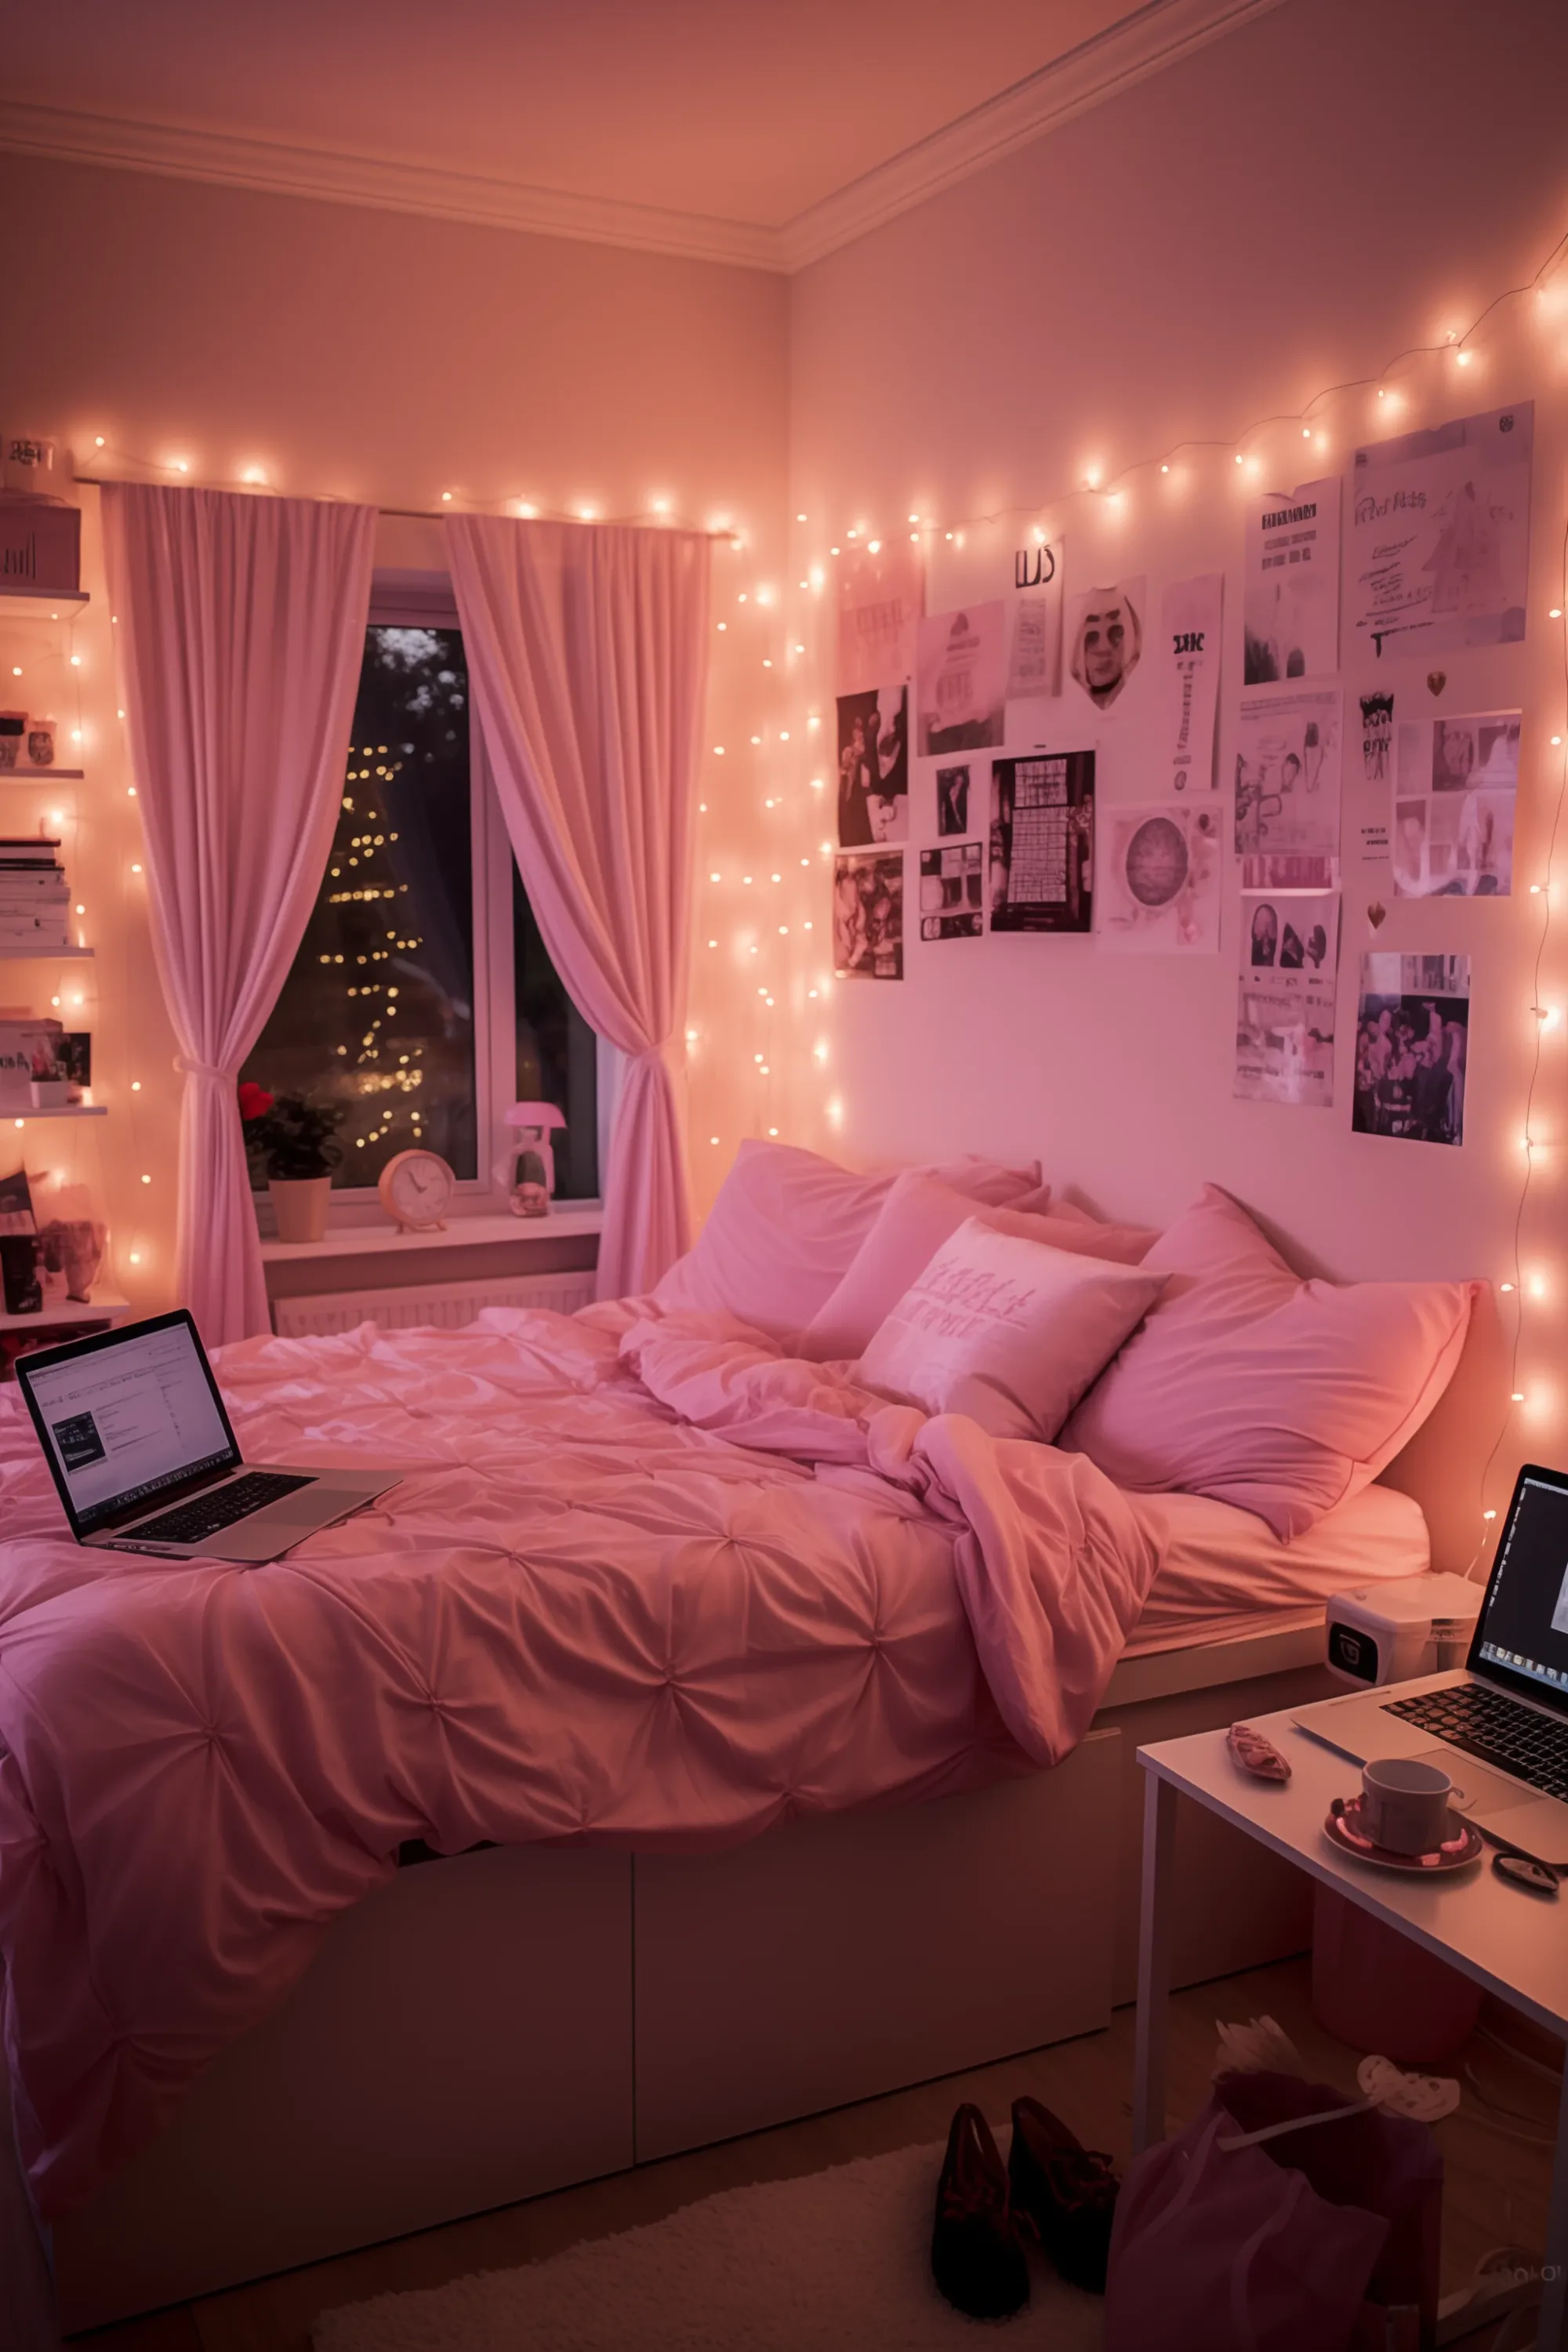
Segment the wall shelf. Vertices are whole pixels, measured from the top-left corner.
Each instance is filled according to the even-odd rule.
[[[46,606],[51,608],[50,617],[56,617],[60,606],[81,607],[90,601],[89,592],[47,591],[0,583],[0,603],[22,606]]]
[[[94,1118],[108,1116],[108,1107],[96,1105],[71,1105],[50,1108],[37,1108],[26,1106],[0,1106],[0,1124],[8,1118],[18,1127],[34,1119]]]
[[[96,949],[87,946],[30,946],[10,945],[0,942],[0,961],[26,961],[89,960],[95,957]]]
[[[59,1327],[119,1320],[132,1311],[130,1301],[116,1294],[103,1293],[86,1302],[71,1300],[46,1301],[42,1310],[37,1314],[16,1315],[0,1313],[0,1332],[31,1328],[51,1329]]]
[[[85,780],[86,771],[79,768],[43,767],[30,764],[0,771],[0,781],[17,783],[27,782],[44,783]]]

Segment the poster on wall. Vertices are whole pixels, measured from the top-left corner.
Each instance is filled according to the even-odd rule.
[[[1064,754],[1021,757],[993,761],[990,836],[990,901],[992,931],[1089,932],[1092,928],[1092,897],[1095,752],[1088,749]]]
[[[923,610],[923,565],[920,549],[905,540],[854,549],[840,559],[838,569],[838,641],[837,689],[841,696],[874,688],[882,679],[904,683],[913,676],[919,621]]]
[[[1233,1094],[1238,1098],[1310,1108],[1331,1108],[1333,1097],[1334,983],[1302,973],[1256,971],[1245,965],[1237,982],[1237,1026]]]
[[[1235,782],[1235,846],[1242,863],[1244,888],[1331,888],[1339,884],[1342,701],[1338,688],[1305,688],[1292,692],[1243,697],[1240,704]]]
[[[1014,551],[1014,591],[1009,619],[1009,651],[1005,694],[1007,701],[1053,698],[1060,693],[1062,615],[1062,545],[1037,536],[1029,544]]]
[[[999,598],[921,620],[918,634],[918,747],[922,757],[1001,746],[1004,740],[1006,665],[1006,607]]]
[[[939,835],[945,837],[964,835],[969,828],[970,770],[967,764],[938,768],[936,772],[937,827]]]
[[[1213,789],[1215,779],[1214,757],[1222,626],[1224,575],[1214,572],[1167,585],[1163,597],[1161,657],[1166,757],[1170,762],[1172,788],[1178,793]]]
[[[1341,485],[1335,477],[1300,486],[1289,495],[1268,491],[1252,501],[1247,521],[1244,613],[1244,685],[1248,687],[1333,674],[1339,667]]]
[[[1376,656],[1430,654],[1524,639],[1534,406],[1529,402],[1356,449],[1353,466],[1350,614],[1356,643]]]
[[[1468,956],[1385,952],[1363,955],[1357,1024],[1352,1129],[1362,1133],[1452,1146],[1463,1143],[1470,980]]]
[[[980,937],[984,932],[983,843],[975,841],[921,851],[920,934],[922,940],[944,940]]]
[[[1069,674],[1099,711],[1113,709],[1138,669],[1143,650],[1146,580],[1142,576],[1092,590],[1073,599],[1069,611]]]
[[[1222,834],[1221,806],[1212,802],[1206,805],[1182,803],[1101,804],[1098,815],[1096,930],[1102,948],[1123,953],[1217,953],[1219,944]]]
[[[1369,784],[1384,784],[1388,781],[1393,738],[1394,698],[1392,692],[1372,692],[1359,696],[1362,729],[1363,780]]]
[[[1337,972],[1341,903],[1338,892],[1303,893],[1244,893],[1241,901],[1241,954],[1244,974],[1261,971],[1299,972],[1331,982]]]
[[[834,868],[833,940],[835,971],[837,977],[898,981],[903,978],[903,852],[873,851],[837,855]]]
[[[838,697],[837,705],[838,766],[837,828],[840,846],[854,848],[907,838],[909,823],[909,768],[907,730],[907,688],[900,684]]]
[[[1394,787],[1393,877],[1397,896],[1510,896],[1521,714],[1515,710],[1402,723],[1397,731],[1397,760]]]

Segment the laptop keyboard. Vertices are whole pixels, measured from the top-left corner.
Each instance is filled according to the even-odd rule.
[[[1547,1796],[1568,1800],[1568,1728],[1480,1684],[1473,1682],[1410,1696],[1387,1705],[1385,1711],[1487,1762],[1494,1763]]]
[[[310,1477],[255,1470],[216,1491],[136,1526],[132,1531],[136,1538],[152,1538],[180,1543],[198,1543],[289,1493],[312,1482]]]

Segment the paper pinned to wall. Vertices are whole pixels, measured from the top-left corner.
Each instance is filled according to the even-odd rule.
[[[1001,746],[1004,741],[1006,669],[1006,609],[1005,600],[995,599],[922,619],[918,628],[918,750],[923,757]]]
[[[1062,754],[1021,757],[993,761],[989,880],[992,931],[1089,932],[1092,927],[1095,752],[1086,750]]]
[[[1162,603],[1163,635],[1160,651],[1166,742],[1173,790],[1178,792],[1211,790],[1215,782],[1214,752],[1222,635],[1224,574],[1213,572],[1167,585]]]
[[[1402,723],[1397,731],[1397,759],[1393,797],[1393,878],[1397,896],[1510,896],[1521,715],[1517,709]]]
[[[968,832],[971,786],[971,768],[967,763],[939,768],[936,772],[937,832],[942,837],[961,835]]]
[[[1142,658],[1146,609],[1146,579],[1141,575],[1091,589],[1071,600],[1068,667],[1071,677],[1099,711],[1113,709],[1138,673]]]
[[[1241,957],[1244,972],[1299,973],[1330,982],[1336,977],[1342,900],[1338,892],[1244,892],[1241,902]]]
[[[1054,698],[1061,691],[1062,545],[1037,534],[1014,553],[1014,593],[1010,600],[1008,667],[1005,694],[1008,702]]]
[[[1534,404],[1524,403],[1356,449],[1353,463],[1351,617],[1356,642],[1374,656],[1416,655],[1524,639]]]
[[[923,611],[924,574],[921,550],[905,540],[880,542],[874,553],[868,545],[852,550],[838,560],[838,694],[848,695],[874,688],[885,681],[907,682],[914,673],[919,621]]]
[[[1333,1099],[1334,984],[1299,974],[1243,971],[1237,982],[1237,1027],[1233,1094],[1238,1098],[1310,1108],[1331,1108]]]
[[[900,981],[903,977],[903,852],[878,851],[840,854],[835,857],[833,919],[834,969],[837,976]]]
[[[1300,486],[1290,493],[1266,492],[1253,501],[1247,515],[1244,611],[1244,685],[1247,687],[1333,674],[1339,667],[1341,486],[1337,476]]]
[[[922,940],[942,941],[984,935],[984,845],[976,840],[921,851],[920,934]]]
[[[1470,982],[1469,957],[1461,955],[1376,952],[1363,955],[1357,1027],[1352,1128],[1356,1132],[1452,1146],[1463,1141]]]
[[[837,813],[839,845],[855,848],[907,838],[909,827],[909,770],[907,731],[907,687],[900,684],[838,697],[837,708],[839,782]]]
[[[1222,863],[1222,807],[1212,802],[1207,804],[1177,803],[1100,804],[1096,856],[1096,931],[1102,948],[1122,953],[1216,953],[1219,946]]]
[[[1243,863],[1243,887],[1327,889],[1338,885],[1341,824],[1342,698],[1338,688],[1320,687],[1242,697],[1238,724],[1235,792],[1235,844]]]

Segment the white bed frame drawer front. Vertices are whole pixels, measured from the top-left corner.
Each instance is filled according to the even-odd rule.
[[[1109,2023],[1121,1738],[1097,1731],[1055,1769],[961,1796],[892,1811],[845,1813],[797,1824],[721,1855],[639,1857],[636,1863],[637,2149],[643,2161],[1089,2031]],[[1061,1931],[1066,1889],[1074,1928],[1065,1942]]]

